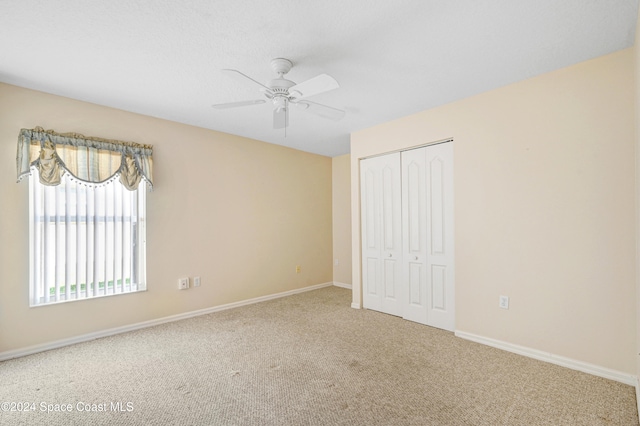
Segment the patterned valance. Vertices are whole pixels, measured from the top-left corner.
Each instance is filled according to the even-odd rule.
[[[19,181],[29,173],[33,165],[38,171],[41,184],[53,186],[60,184],[62,174],[68,171],[75,179],[92,184],[101,184],[119,177],[122,184],[129,190],[135,190],[142,178],[152,187],[152,146],[85,136],[75,133],[65,133],[61,134],[39,127],[33,129],[22,129],[19,135],[17,155],[17,172]]]

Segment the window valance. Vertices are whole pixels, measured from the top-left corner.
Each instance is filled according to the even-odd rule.
[[[100,184],[119,177],[122,184],[129,190],[135,190],[142,178],[152,187],[152,170],[153,166],[152,155],[153,146],[85,136],[75,133],[59,133],[39,127],[33,129],[21,129],[18,142],[17,159],[17,172],[19,181],[29,173],[32,166],[37,167],[41,184],[53,186],[60,184],[62,174],[68,171],[75,179],[92,184]]]

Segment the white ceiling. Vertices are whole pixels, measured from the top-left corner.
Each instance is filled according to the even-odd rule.
[[[349,133],[625,48],[633,45],[639,0],[292,0],[0,0],[0,81],[76,99],[238,135],[329,156],[349,153]],[[212,109],[211,104],[261,98],[255,86],[238,82],[219,70],[232,67],[264,83],[275,77],[269,65],[271,58],[288,57],[295,65],[287,77],[298,83],[322,73],[331,74],[342,87],[309,99],[347,111],[345,117],[338,123],[292,108],[288,132],[272,129],[272,105],[266,104],[226,110]]]

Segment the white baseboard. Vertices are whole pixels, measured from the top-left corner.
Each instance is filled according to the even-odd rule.
[[[51,342],[27,347],[15,350],[0,352],[0,361],[7,360],[83,342],[145,328],[216,312],[270,300],[331,286],[334,282],[328,282],[307,287],[241,301],[199,310],[169,316],[124,326],[109,329]]]
[[[560,356],[550,353],[497,340],[460,331],[455,331],[455,336],[472,341],[535,359],[547,362],[579,371],[620,382],[635,387],[638,396],[638,378],[632,375],[603,367],[572,359]]]
[[[334,287],[335,286],[351,290],[352,289],[352,285],[351,284],[347,284],[335,281],[333,283]]]

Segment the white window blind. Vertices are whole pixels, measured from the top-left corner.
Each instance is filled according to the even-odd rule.
[[[30,288],[31,306],[139,291],[146,289],[145,264],[145,209],[146,185],[144,181],[133,191],[126,190],[118,179],[114,179],[106,184],[96,185],[79,182],[66,173],[62,177],[60,185],[46,186],[40,183],[34,168],[30,182]]]

